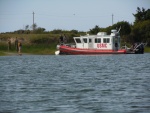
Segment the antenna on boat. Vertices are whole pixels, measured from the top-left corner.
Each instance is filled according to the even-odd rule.
[[[120,27],[117,33],[119,33],[121,29],[121,25]]]

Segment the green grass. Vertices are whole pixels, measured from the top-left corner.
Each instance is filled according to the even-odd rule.
[[[45,55],[54,54],[54,53],[56,49],[56,44],[55,43],[53,44],[48,44],[50,45],[46,44],[35,44],[23,45],[22,48],[22,52],[25,53],[36,54],[40,54]]]
[[[0,34],[0,50],[2,55],[5,55],[2,53],[8,52],[7,38],[8,39],[10,37],[15,40],[15,36],[16,37],[20,40],[20,39],[23,40],[22,45],[22,53],[35,54],[40,54],[45,55],[54,54],[56,49],[56,46],[58,42],[59,35],[57,34]],[[14,42],[13,41],[11,45],[11,50],[8,51],[11,53],[16,53],[15,46]]]
[[[145,52],[150,53],[150,47],[145,47]]]
[[[5,56],[6,54],[2,51],[0,51],[0,56]]]
[[[48,43],[44,44],[38,44],[24,43],[22,45],[22,53],[33,54],[37,54],[48,55],[56,53],[55,52],[57,43],[55,41],[54,43],[46,44]],[[5,53],[17,53],[15,49],[15,47],[13,43],[11,46],[11,50],[8,51],[8,47],[6,43],[0,43],[0,55],[5,55]]]

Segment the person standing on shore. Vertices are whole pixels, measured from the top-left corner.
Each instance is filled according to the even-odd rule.
[[[22,45],[21,41],[18,41],[18,54],[21,55],[22,55],[21,51],[22,47]]]
[[[63,45],[64,42],[62,34],[61,34],[59,39],[60,45]]]
[[[66,43],[67,43],[67,38],[65,34],[64,34],[63,38],[63,42]]]
[[[8,51],[11,50],[11,41],[9,37],[7,42],[8,44]]]
[[[18,40],[16,36],[15,43],[15,48],[18,53]]]

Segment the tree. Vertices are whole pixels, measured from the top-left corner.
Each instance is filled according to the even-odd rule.
[[[144,8],[140,9],[138,6],[137,11],[137,13],[135,14],[133,14],[135,18],[135,20],[134,24],[132,28],[132,32],[131,35],[133,36],[134,42],[147,42],[150,47],[150,9],[146,10]]]
[[[25,28],[25,30],[28,30],[29,29],[29,25],[26,25]]]
[[[50,31],[50,33],[55,34],[62,34],[62,30],[60,29],[55,29],[52,31]]]
[[[34,33],[38,33],[39,34],[44,32],[45,30],[45,28],[38,27],[38,28],[34,30]]]
[[[79,32],[76,30],[72,30],[69,32],[76,34]]]
[[[113,29],[117,29],[118,30],[121,26],[120,34],[123,35],[129,35],[131,32],[131,26],[128,22],[124,21],[120,21],[122,22],[119,22],[113,25],[112,28]]]
[[[100,32],[100,28],[97,24],[92,30],[91,28],[89,32],[92,34],[98,34],[96,33]]]
[[[29,26],[30,25],[26,25],[25,28],[25,32],[26,34],[30,33]]]
[[[142,21],[135,24],[132,29],[132,34],[134,38],[135,43],[136,42],[147,42],[149,46],[150,44],[150,20],[145,20],[147,21]]]
[[[37,24],[35,23],[30,27],[34,30],[37,28]]]
[[[150,18],[150,9],[146,10],[144,8],[140,9],[141,8],[137,7],[137,13],[132,15],[135,17],[135,23],[137,23],[141,21],[149,20]]]
[[[122,22],[119,22],[115,24],[112,26],[110,26],[106,28],[99,28],[99,31],[107,32],[107,34],[110,34],[112,29],[120,30],[119,29],[121,26],[120,34],[123,35],[129,35],[131,31],[131,26],[128,22],[124,21],[120,21]]]
[[[150,20],[150,9],[148,9],[146,15],[146,19],[149,20]]]

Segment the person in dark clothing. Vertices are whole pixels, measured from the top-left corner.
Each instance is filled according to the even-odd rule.
[[[63,38],[63,42],[66,43],[67,43],[67,38],[65,34],[64,34]]]
[[[59,39],[60,44],[63,44],[64,42],[62,34]]]
[[[115,45],[115,49],[117,52],[118,48],[118,43],[116,41]]]

